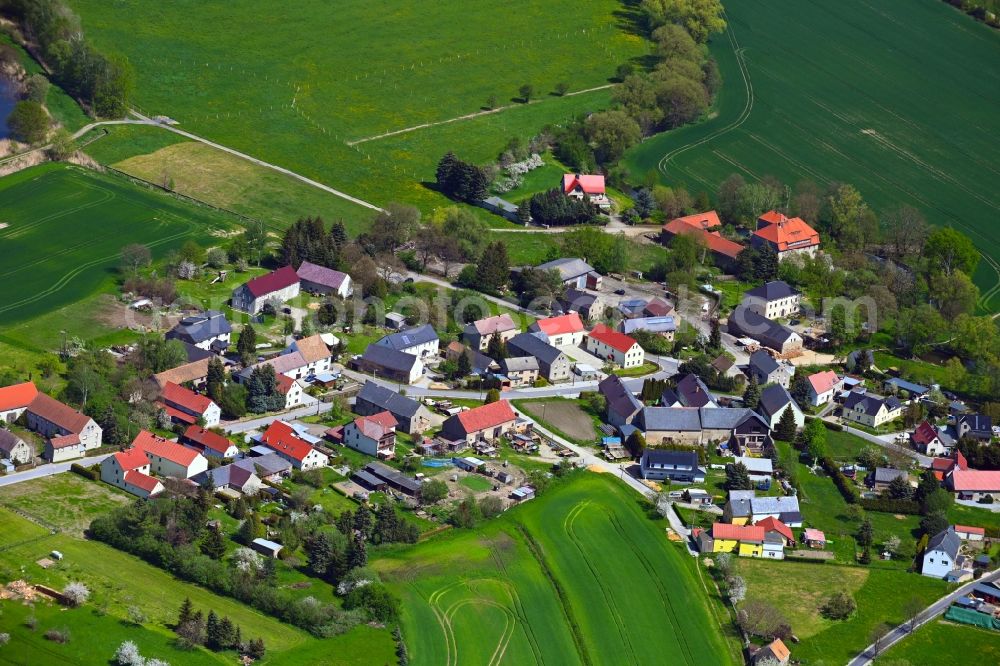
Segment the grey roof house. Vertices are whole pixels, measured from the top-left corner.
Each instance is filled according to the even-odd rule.
[[[438,354],[439,339],[437,333],[431,325],[425,323],[424,325],[384,336],[374,344],[410,354],[422,358]]]
[[[605,397],[607,407],[606,418],[611,425],[619,426],[627,424],[631,424],[636,415],[642,410],[643,405],[627,388],[617,375],[611,374],[598,384],[598,392]]]
[[[358,371],[373,374],[378,377],[402,383],[412,383],[421,377],[423,373],[423,365],[417,356],[373,343],[369,345],[363,355],[353,362]]]
[[[521,333],[508,340],[507,347],[510,356],[534,356],[538,362],[540,375],[551,382],[563,381],[570,378],[571,371],[569,358],[562,351],[546,342],[535,334],[529,333]]]
[[[431,426],[431,413],[423,404],[411,398],[401,395],[395,391],[371,381],[366,381],[355,400],[354,412],[362,416],[369,416],[386,411],[393,415],[397,422],[396,430],[409,434],[421,434]]]
[[[803,412],[791,396],[787,389],[777,384],[771,384],[762,390],[758,407],[758,411],[771,429],[775,429],[785,409],[793,409],[797,428],[803,428],[805,420]]]
[[[706,384],[696,375],[691,373],[679,380],[675,390],[678,400],[683,407],[716,407],[717,405]]]
[[[601,281],[601,277],[591,266],[581,259],[577,258],[559,258],[542,264],[536,267],[539,270],[554,270],[558,271],[562,282],[568,286],[580,289],[587,288],[599,288]]]
[[[727,320],[728,333],[738,337],[748,337],[765,346],[781,353],[787,353],[801,348],[803,343],[801,336],[785,326],[764,317],[742,304],[736,307]]]
[[[232,331],[232,327],[222,312],[215,310],[208,310],[201,313],[184,317],[169,331],[164,335],[167,340],[177,340],[203,350],[212,350],[220,353],[228,348]]]
[[[661,480],[669,480],[673,482],[690,483],[699,483],[705,480],[705,470],[699,467],[698,454],[694,451],[673,451],[646,449],[642,456],[640,464],[640,474],[644,479]]]
[[[750,355],[747,371],[748,377],[756,377],[758,384],[762,386],[772,383],[778,384],[785,388],[789,386],[790,375],[786,367],[778,363],[766,350],[760,349]]]

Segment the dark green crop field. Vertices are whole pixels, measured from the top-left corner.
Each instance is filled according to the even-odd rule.
[[[171,115],[187,130],[297,172],[378,205],[397,198],[428,209],[448,202],[419,183],[433,176],[434,164],[449,149],[475,160],[495,157],[512,135],[528,138],[548,123],[608,105],[608,86],[618,64],[646,55],[649,43],[633,31],[633,9],[617,0],[583,0],[564,7],[540,0],[437,2],[416,3],[399,0],[299,0],[277,10],[270,0],[245,0],[238,4],[184,0],[166,3],[149,0],[70,0],[88,35],[100,49],[127,54],[137,72],[136,104],[146,113]],[[524,83],[535,89],[529,105],[517,99]],[[464,117],[482,112],[494,96],[497,112],[469,118]],[[558,83],[566,83],[570,94],[562,98],[553,93]],[[381,137],[411,127],[413,131]]]
[[[725,80],[716,116],[706,122],[656,137],[633,150],[627,160],[632,174],[658,169],[662,182],[711,192],[734,171],[750,181],[771,174],[790,184],[808,178],[823,186],[833,182],[853,183],[877,210],[885,211],[906,203],[920,208],[931,224],[952,225],[971,236],[985,257],[975,277],[983,295],[981,308],[1000,310],[1000,130],[1000,34],[937,0],[889,3],[854,0],[803,2],[792,0],[742,0],[725,3],[730,30],[716,37],[712,46]]]
[[[130,243],[142,243],[150,247],[155,258],[181,246],[187,238],[205,241],[215,232],[227,228],[234,221],[203,209],[185,205],[167,195],[135,186],[126,181],[72,166],[49,164],[23,171],[0,180],[0,246],[7,260],[0,269],[0,322],[9,325],[39,316],[83,299],[108,286],[114,280],[122,247]]]
[[[486,525],[478,533],[460,532],[379,558],[374,565],[403,597],[403,631],[412,663],[440,665],[506,664],[724,664],[735,663],[703,588],[693,559],[678,545],[670,543],[660,525],[644,516],[637,494],[606,475],[586,474]]]

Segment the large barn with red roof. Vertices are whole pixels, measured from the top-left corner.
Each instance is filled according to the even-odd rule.
[[[232,294],[232,309],[238,310],[252,314],[258,314],[267,302],[272,301],[283,303],[298,295],[300,291],[300,279],[295,270],[290,266],[286,266],[269,273],[252,279],[236,288]]]
[[[661,240],[664,244],[668,244],[677,236],[682,234],[694,237],[707,248],[717,266],[724,269],[732,269],[740,252],[744,249],[743,245],[723,237],[718,230],[721,224],[715,211],[707,212],[673,219],[664,225],[661,232]]]

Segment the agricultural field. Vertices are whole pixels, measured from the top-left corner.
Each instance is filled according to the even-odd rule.
[[[265,636],[268,653],[262,664],[331,663],[347,666],[392,662],[394,646],[389,632],[362,625],[336,638],[320,640],[298,629],[264,615],[231,599],[216,595],[200,587],[180,581],[160,569],[101,543],[84,540],[62,532],[54,534],[5,509],[0,508],[0,533],[18,536],[0,548],[0,582],[23,579],[60,589],[71,581],[83,581],[93,592],[89,603],[80,609],[66,611],[40,606],[35,613],[39,623],[38,634],[27,629],[21,622],[4,624],[12,634],[11,641],[0,653],[0,663],[23,663],[43,652],[48,663],[107,663],[119,644],[128,638],[137,642],[144,653],[175,663],[230,663],[231,655],[215,655],[200,649],[190,653],[177,649],[169,626],[185,598],[190,598],[197,610],[213,609],[241,626],[245,636]],[[42,639],[41,633],[51,627],[66,627],[74,638],[62,646]],[[34,563],[52,550],[62,551],[64,559],[47,570]],[[148,618],[140,628],[125,620],[128,606],[138,606]],[[3,601],[4,617],[24,618],[23,607]]]
[[[0,312],[5,328],[43,315],[67,318],[61,310],[113,286],[121,248],[128,243],[144,243],[157,259],[191,239],[207,244],[213,237],[233,225],[234,219],[199,208],[186,206],[167,195],[137,187],[123,180],[67,165],[46,164],[0,179],[0,239],[6,256],[18,258],[2,268],[3,281],[0,290]],[[53,250],[52,239],[59,239],[59,247]]]
[[[448,148],[476,162],[495,157],[513,134],[528,139],[545,125],[607,106],[616,65],[644,57],[649,45],[634,30],[634,9],[615,0],[583,0],[570,12],[553,11],[551,4],[537,0],[520,0],[500,6],[483,1],[421,4],[382,0],[376,10],[370,2],[351,0],[334,4],[318,0],[299,1],[290,12],[275,13],[267,0],[250,0],[235,15],[228,6],[190,1],[164,4],[145,0],[128,0],[111,4],[97,0],[70,0],[96,47],[126,54],[137,70],[137,104],[144,113],[170,115],[186,130],[285,167],[378,205],[398,199],[429,209],[447,202],[423,184],[433,177],[434,164]],[[526,83],[535,89],[529,104],[519,100],[519,88]],[[559,83],[567,83],[569,94],[559,97],[553,92]],[[190,26],[224,26],[226,30],[192,30]]]
[[[880,659],[898,666],[947,663],[955,658],[956,646],[960,646],[962,653],[976,656],[977,661],[984,663],[1000,663],[1000,636],[997,632],[939,619],[920,628],[902,642],[886,651]]]
[[[598,441],[598,433],[595,427],[595,419],[583,409],[578,401],[559,398],[536,400],[520,400],[514,401],[515,407],[524,411],[545,427],[575,442],[591,446]]]
[[[581,474],[474,533],[456,532],[406,550],[388,551],[373,564],[403,598],[403,631],[412,664],[542,663],[640,663],[715,664],[736,663],[738,655],[725,640],[692,558],[680,547],[667,541],[660,522],[649,519],[631,491],[605,475]]]
[[[658,136],[633,149],[625,161],[633,175],[657,170],[662,183],[686,185],[690,190],[714,192],[721,181],[734,171],[750,181],[772,174],[790,185],[807,178],[823,186],[836,182],[852,183],[879,212],[907,204],[920,208],[931,224],[952,225],[969,235],[986,257],[974,278],[982,291],[982,309],[1000,310],[1000,230],[994,222],[1000,209],[1000,195],[995,185],[1000,174],[1000,136],[992,130],[1000,100],[1000,38],[993,30],[937,0],[918,0],[903,8],[860,0],[820,3],[769,0],[764,2],[734,2],[726,4],[729,32],[715,37],[711,45],[725,81],[714,114],[705,122]],[[816,35],[823,34],[823,49],[817,49]]]
[[[747,584],[746,599],[764,601],[778,608],[788,621],[800,642],[793,646],[794,657],[804,663],[846,663],[869,644],[870,631],[879,623],[900,624],[905,620],[903,610],[912,597],[919,598],[926,606],[947,592],[950,586],[943,581],[900,571],[817,563],[768,561],[740,558],[736,565],[736,573],[744,578]],[[819,608],[831,595],[842,590],[854,597],[858,610],[846,621],[833,621],[822,617]]]
[[[0,489],[0,505],[17,510],[32,517],[39,523],[81,538],[93,519],[106,512],[132,502],[134,497],[109,485],[88,480],[74,473],[64,473],[27,481]]]

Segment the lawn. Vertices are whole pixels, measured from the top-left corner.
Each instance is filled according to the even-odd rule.
[[[90,39],[100,48],[126,53],[137,71],[137,104],[145,113],[170,115],[185,129],[295,171],[379,205],[394,199],[418,204],[427,211],[446,200],[423,185],[446,149],[477,161],[495,158],[511,136],[531,137],[545,125],[608,106],[609,90],[585,91],[608,85],[617,65],[648,54],[648,43],[632,31],[633,11],[615,0],[584,0],[567,13],[539,0],[517,0],[500,6],[485,2],[412,4],[396,0],[382,0],[374,11],[370,2],[350,0],[333,4],[320,0],[302,0],[287,12],[276,12],[267,0],[249,0],[235,13],[228,6],[190,1],[163,4],[145,0],[126,0],[111,4],[98,0],[70,0]],[[381,138],[371,137],[428,123],[439,123],[482,111],[492,95],[500,109],[494,113]],[[514,100],[522,83],[534,86],[534,98],[529,105]],[[577,94],[557,97],[552,92],[561,81]]]
[[[74,473],[64,473],[0,488],[0,505],[16,509],[31,516],[43,524],[48,525],[70,534],[81,537],[92,520],[103,513],[133,501],[134,497],[107,484],[88,480]]]
[[[412,664],[543,663],[636,663],[715,664],[736,663],[709,608],[693,560],[682,549],[666,540],[660,521],[650,521],[635,494],[609,477],[582,474],[473,533],[459,530],[413,548],[386,553],[373,564],[404,598],[403,630]]]
[[[172,645],[167,624],[175,620],[177,611],[185,598],[190,598],[196,608],[206,612],[210,609],[229,617],[242,628],[243,636],[264,636],[268,652],[266,664],[311,663],[318,662],[344,664],[388,663],[394,660],[390,633],[362,626],[335,638],[319,640],[296,628],[264,615],[232,599],[214,594],[198,586],[180,581],[160,569],[103,544],[61,533],[0,549],[0,582],[21,578],[60,589],[70,581],[82,581],[90,587],[93,597],[83,609],[60,613],[58,626],[68,626],[74,638],[67,646],[57,646],[17,628],[10,645],[0,650],[0,663],[9,658],[18,663],[18,640],[26,641],[26,653],[36,657],[41,652],[57,663],[107,663],[122,640],[127,608],[132,605],[139,606],[148,618],[144,630],[134,630],[132,640],[150,641],[139,646],[150,645],[151,656],[161,656],[175,663],[188,663],[185,653],[165,651]],[[42,536],[34,524],[4,509],[0,509],[0,531],[5,534]],[[48,570],[34,563],[52,550],[62,551],[64,559]],[[196,663],[232,663],[229,659],[220,659],[198,652]],[[47,628],[42,622],[44,611],[38,610],[40,628]]]
[[[562,398],[550,398],[552,399],[518,400],[513,401],[514,406],[528,414],[544,427],[574,442],[589,446],[595,445],[598,438],[598,433],[595,427],[595,419],[581,407],[579,401]]]
[[[872,628],[882,621],[894,625],[904,622],[903,609],[913,596],[927,604],[941,596],[951,587],[942,581],[906,572],[827,564],[739,559],[736,566],[737,573],[747,582],[747,600],[759,599],[776,606],[787,619],[800,642],[792,646],[794,658],[804,663],[845,663],[867,645]],[[820,616],[819,608],[826,599],[841,590],[851,593],[857,603],[858,611],[846,621],[831,621]]]
[[[735,171],[751,182],[772,174],[790,185],[807,178],[824,187],[833,182],[852,183],[879,213],[906,204],[920,208],[930,223],[952,225],[969,234],[994,265],[983,262],[975,277],[985,296],[981,305],[992,311],[1000,308],[996,262],[1000,257],[1000,227],[992,223],[1000,209],[996,165],[1000,157],[1000,133],[996,132],[996,110],[1000,103],[1000,39],[995,31],[936,0],[919,0],[902,7],[854,0],[832,3],[807,3],[790,0],[771,0],[726,4],[729,32],[715,37],[711,45],[725,82],[714,113],[708,121],[655,137],[632,150],[625,161],[631,173],[640,175],[657,169],[665,185],[683,184],[693,191],[715,192],[720,182]],[[823,49],[816,49],[816,34],[823,34]]]
[[[488,491],[493,487],[493,483],[491,481],[484,477],[476,475],[470,475],[462,478],[459,482],[462,485],[476,493]]]
[[[0,232],[5,256],[16,260],[7,262],[3,269],[0,290],[0,312],[5,328],[79,302],[98,292],[109,290],[115,283],[121,247],[129,243],[142,243],[149,246],[157,259],[191,239],[204,242],[233,223],[233,219],[183,204],[168,195],[137,187],[121,179],[105,176],[73,166],[48,164],[23,171],[0,180],[0,218],[6,226]],[[53,239],[59,239],[58,247],[53,249]]]
[[[979,663],[1000,663],[1000,633],[976,627],[949,622],[939,619],[920,628],[913,634],[908,636],[900,643],[885,652],[879,659],[901,666],[907,663],[917,666],[924,664],[943,664],[953,662],[956,658],[956,649],[960,649],[963,654],[974,655]]]

